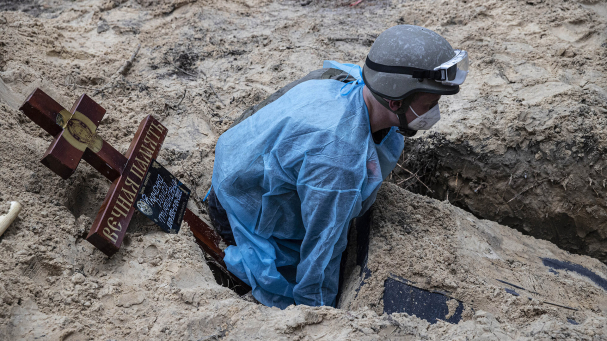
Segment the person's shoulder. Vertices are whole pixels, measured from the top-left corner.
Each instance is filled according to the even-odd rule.
[[[288,93],[291,92],[299,95],[303,93],[306,93],[323,96],[331,96],[335,97],[339,92],[344,83],[336,80],[326,79],[312,79],[301,83],[291,89]]]

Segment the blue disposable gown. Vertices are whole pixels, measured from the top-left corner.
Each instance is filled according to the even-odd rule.
[[[212,184],[218,198],[227,213],[237,246],[229,246],[225,251],[225,262],[229,271],[251,286],[253,296],[263,304],[283,308],[295,303],[314,306],[335,304],[341,256],[347,245],[347,233],[350,220],[364,213],[374,201],[380,184],[395,166],[404,146],[403,138],[394,126],[380,144],[374,143],[371,134],[369,116],[362,94],[363,85],[359,66],[332,62],[327,66],[346,70],[356,77],[357,81],[347,84],[334,80],[310,80],[296,86],[275,101],[221,135],[217,142]]]

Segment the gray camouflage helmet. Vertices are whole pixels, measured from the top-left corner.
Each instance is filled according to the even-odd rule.
[[[393,100],[400,100],[418,92],[425,92],[444,95],[452,95],[459,92],[459,85],[448,85],[436,80],[432,70],[455,57],[457,53],[446,39],[431,30],[422,27],[411,25],[399,25],[390,28],[380,34],[372,45],[363,69],[363,78],[366,86],[373,92],[381,97]],[[417,74],[413,72],[397,72],[400,70],[417,70]]]

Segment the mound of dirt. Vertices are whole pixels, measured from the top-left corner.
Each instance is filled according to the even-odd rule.
[[[477,219],[471,214],[449,204],[405,191],[393,184],[387,183],[379,191],[372,215],[367,259],[360,265],[352,266],[347,271],[340,305],[342,309],[357,310],[367,307],[379,314],[401,309],[406,300],[413,300],[415,293],[422,298],[416,304],[423,305],[432,297],[422,297],[425,291],[446,297],[445,312],[439,319],[446,320],[457,314],[453,322],[464,324],[481,311],[483,316],[490,316],[501,323],[499,328],[500,338],[518,339],[535,336],[526,326],[552,321],[564,328],[559,332],[568,333],[575,339],[606,333],[607,329],[584,326],[582,321],[607,321],[607,266],[594,258],[571,254],[546,241],[536,239],[494,222]],[[350,242],[348,254],[358,255],[357,246]],[[454,329],[449,337],[463,337],[462,330]],[[546,336],[560,338],[553,329]],[[396,283],[401,290],[396,294],[392,293]],[[423,316],[423,311],[414,308],[418,315]],[[356,240],[351,231],[349,241]],[[480,335],[463,334],[473,338]],[[433,310],[441,303],[434,302]]]
[[[134,220],[122,250],[110,259],[81,238],[76,237],[78,228],[88,227],[90,221],[76,221],[64,207],[51,212],[55,224],[43,220],[36,226],[24,219],[11,227],[12,233],[2,239],[0,253],[1,265],[0,298],[6,308],[0,312],[2,339],[159,339],[300,340],[313,339],[328,340],[443,339],[485,338],[492,339],[533,339],[542,338],[599,340],[607,334],[607,291],[589,279],[564,270],[550,271],[537,263],[537,257],[552,257],[576,262],[607,279],[607,266],[589,257],[569,255],[549,242],[537,240],[495,223],[476,219],[471,214],[447,204],[410,193],[388,183],[381,191],[378,198],[369,256],[368,267],[373,274],[360,289],[357,296],[341,309],[322,307],[292,306],[285,310],[264,307],[217,284],[186,225],[177,236],[160,232],[146,221]],[[446,289],[455,300],[452,310],[463,304],[462,320],[457,325],[441,321],[434,324],[404,313],[382,314],[383,281],[390,275],[404,276],[425,289]],[[518,290],[520,297],[504,291],[504,285],[494,279],[513,281],[539,294]],[[576,311],[542,303],[546,301],[573,307]]]

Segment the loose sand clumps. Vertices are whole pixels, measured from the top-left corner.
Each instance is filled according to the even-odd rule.
[[[346,340],[508,338],[604,339],[605,313],[601,291],[586,279],[560,269],[550,274],[534,257],[546,253],[572,260],[606,277],[605,270],[587,257],[566,256],[551,244],[523,236],[497,224],[483,221],[449,205],[414,195],[393,186],[385,186],[376,205],[379,219],[372,233],[370,265],[377,282],[363,289],[350,310],[297,306],[284,311],[263,307],[217,285],[186,227],[177,235],[163,234],[141,215],[134,218],[121,251],[109,260],[83,239],[108,189],[109,183],[84,162],[69,180],[63,181],[38,162],[51,141],[44,132],[16,109],[33,88],[40,87],[67,108],[85,91],[108,111],[98,130],[103,138],[120,151],[125,152],[141,119],[151,113],[170,129],[159,162],[194,190],[191,208],[205,218],[206,213],[200,202],[210,184],[215,140],[241,112],[288,83],[320,67],[324,59],[362,63],[373,39],[383,30],[400,22],[429,26],[472,54],[474,71],[458,99],[450,101],[438,131],[472,141],[477,134],[500,142],[500,136],[542,136],[534,125],[554,114],[526,109],[538,99],[527,94],[551,93],[537,102],[545,109],[549,100],[584,98],[589,109],[598,110],[588,96],[603,87],[590,72],[605,70],[593,59],[586,59],[575,41],[560,49],[561,56],[542,68],[575,85],[565,91],[551,78],[519,81],[534,91],[517,94],[518,84],[493,84],[501,78],[484,76],[509,57],[516,74],[502,68],[510,81],[536,74],[530,63],[545,59],[542,39],[590,24],[599,33],[603,25],[591,14],[584,20],[585,5],[567,1],[441,2],[365,1],[353,8],[338,2],[84,0],[79,2],[42,0],[1,7],[5,10],[30,10],[30,14],[12,11],[0,12],[0,215],[5,213],[13,199],[25,205],[21,214],[0,239],[0,339],[82,339],[301,340]],[[381,314],[382,261],[398,276],[408,276],[420,286],[447,291],[460,303],[468,307],[459,324],[433,324],[405,314]],[[548,278],[556,282],[551,288],[570,288],[571,295],[534,290],[542,294],[531,301],[505,293],[502,285],[491,280],[499,273],[525,287],[547,285]],[[588,189],[574,177],[558,186],[576,185],[580,196],[600,191],[596,177]],[[484,183],[465,176],[466,188],[460,188],[464,170],[454,173],[460,196]],[[485,150],[499,156],[503,146],[515,161],[526,153],[501,142]],[[569,315],[539,302],[541,297],[581,309]],[[141,48],[127,76],[116,73],[141,42]],[[414,258],[386,258],[388,246],[399,245]],[[521,104],[502,104],[501,88],[505,96],[521,96]],[[575,163],[590,168],[601,164],[577,157]],[[569,70],[580,70],[582,63],[591,67],[581,79]],[[530,132],[523,134],[515,112],[519,112]],[[509,193],[513,196],[526,188],[523,182]],[[523,172],[512,175],[512,183],[525,179]],[[580,42],[594,45],[597,33]],[[429,8],[445,8],[437,19]],[[561,23],[569,13],[582,13],[571,20]],[[492,117],[500,124],[490,125],[486,117]],[[566,105],[553,112],[566,114]],[[526,54],[527,44],[538,50]],[[508,46],[502,53],[495,52],[498,46]],[[483,145],[471,143],[471,151]]]
[[[322,340],[449,339],[457,338],[522,339],[552,338],[601,339],[607,332],[607,293],[587,279],[566,271],[551,271],[536,261],[539,256],[560,257],[580,263],[607,279],[607,268],[590,257],[569,255],[548,242],[537,240],[495,223],[476,219],[468,213],[446,204],[407,192],[393,185],[388,185],[380,191],[372,232],[371,248],[368,266],[373,274],[347,309],[321,308],[294,306],[284,310],[265,307],[216,284],[190,232],[185,228],[177,235],[168,235],[139,220],[120,252],[110,260],[83,239],[70,237],[74,230],[38,229],[17,224],[19,231],[2,240],[0,254],[3,260],[0,298],[7,309],[3,310],[0,334],[4,339],[160,339],[297,340],[318,339]],[[433,324],[405,314],[381,315],[383,284],[389,273],[406,278],[426,289],[444,289],[465,306],[460,324],[441,322]],[[539,292],[534,294],[519,290],[520,296],[509,295],[495,278],[511,281]],[[578,309],[573,311],[541,303],[550,301]],[[66,221],[67,225],[79,226],[78,222]],[[411,217],[401,221],[402,213]]]

